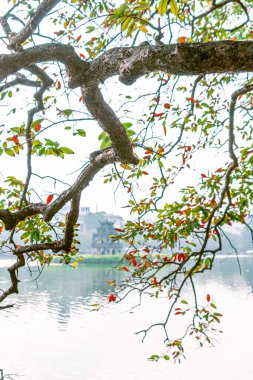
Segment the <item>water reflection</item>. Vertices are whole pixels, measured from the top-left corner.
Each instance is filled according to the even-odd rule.
[[[219,310],[225,315],[221,326],[225,333],[212,351],[207,349],[200,352],[193,349],[188,360],[179,367],[168,363],[155,364],[145,361],[159,346],[159,330],[151,334],[144,345],[133,333],[147,325],[152,318],[157,321],[157,316],[162,315],[163,307],[158,303],[145,304],[133,314],[123,312],[128,308],[112,304],[98,313],[87,312],[87,305],[95,303],[111,289],[105,280],[113,279],[119,282],[122,274],[104,266],[82,265],[75,269],[66,267],[54,266],[45,270],[35,283],[27,271],[20,271],[21,281],[20,294],[11,298],[16,304],[15,308],[0,312],[0,368],[4,367],[5,371],[19,373],[24,380],[48,380],[52,378],[52,367],[54,380],[119,380],[164,380],[168,378],[180,380],[210,380],[215,378],[225,380],[248,380],[253,378],[253,369],[251,365],[251,353],[253,306],[253,295],[247,296],[252,289],[253,277],[253,257],[240,257],[242,273],[241,277],[236,258],[222,257],[216,261],[214,271],[198,276],[199,293],[205,295],[207,291],[220,300]],[[0,268],[0,289],[8,285],[8,274],[4,268]]]
[[[120,282],[122,274],[109,267],[94,265],[81,265],[75,269],[67,266],[56,265],[45,269],[42,274],[38,277],[38,271],[32,266],[31,271],[23,270],[20,274],[20,295],[11,297],[16,306],[15,309],[6,310],[6,316],[20,313],[19,310],[24,304],[32,304],[46,312],[59,322],[62,328],[68,324],[72,312],[77,314],[83,312],[83,307],[101,301],[102,297],[110,292],[110,287],[107,282],[108,279]],[[5,268],[0,268],[0,287],[4,287],[8,286],[8,273]]]

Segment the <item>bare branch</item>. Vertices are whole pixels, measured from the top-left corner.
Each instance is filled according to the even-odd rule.
[[[5,23],[5,29],[8,33],[7,34],[9,38],[10,42],[9,48],[15,50],[19,50],[23,42],[25,42],[33,33],[46,16],[61,0],[43,0],[32,14],[28,22],[21,31],[17,34],[12,33],[8,26],[6,30],[6,17],[3,17],[2,24]],[[9,18],[11,14],[8,14]]]

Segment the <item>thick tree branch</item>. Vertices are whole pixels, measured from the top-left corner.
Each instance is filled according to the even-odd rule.
[[[114,48],[105,53],[93,61],[90,65],[84,77],[76,79],[77,84],[83,80],[85,84],[94,83],[94,76],[99,83],[114,75],[120,75],[119,79],[123,83],[129,85],[133,84],[136,80],[147,73],[155,71],[163,71],[167,73],[178,75],[194,75],[218,73],[239,72],[253,72],[253,41],[218,41],[220,42],[196,43],[185,43],[166,45],[159,45],[155,46],[149,45],[141,46],[130,48]]]
[[[33,47],[29,48],[20,52],[16,52],[12,54],[4,54],[0,55],[0,81],[4,79],[8,76],[28,67],[36,63],[52,61],[56,61],[64,64],[68,71],[70,82],[72,79],[72,74],[85,71],[89,65],[88,63],[84,61],[78,56],[73,47],[69,45],[55,44],[43,44]]]
[[[119,160],[123,162],[137,164],[139,160],[133,153],[133,150],[131,142],[128,137],[126,131],[124,127],[114,112],[110,107],[105,101],[98,87],[96,86],[93,87],[89,86],[88,87],[82,86],[81,91],[82,89],[83,100],[87,108],[92,115],[97,121],[101,127],[109,136],[112,142],[112,145]]]
[[[13,213],[6,209],[0,210],[0,218],[3,222],[5,225],[5,229],[7,230],[11,230],[21,221],[25,220],[27,217],[32,216],[39,214],[43,214],[44,211],[47,206],[43,203],[35,203],[29,205],[22,209]]]
[[[118,160],[115,154],[114,149],[104,149],[97,155],[93,158],[92,156],[90,162],[82,171],[73,185],[68,189],[64,191],[58,196],[56,200],[51,203],[44,211],[44,219],[46,222],[50,221],[55,214],[70,200],[77,194],[83,191],[84,188],[86,188],[98,172],[103,168],[109,164],[116,162]]]
[[[149,45],[127,48],[114,48],[105,53],[90,63],[84,61],[78,56],[73,47],[68,45],[56,44],[44,44],[29,48],[21,52],[10,54],[4,54],[0,55],[0,80],[4,79],[8,76],[15,73],[20,70],[28,67],[32,64],[51,61],[57,61],[62,63],[66,66],[69,77],[69,84],[72,89],[81,85],[90,86],[94,86],[112,76],[118,75],[122,83],[130,85],[143,75],[158,70],[177,75],[198,75],[200,74],[253,72],[253,41],[216,41],[218,42],[198,43],[186,43],[166,45]]]
[[[16,254],[17,258],[17,261],[10,267],[8,269],[10,276],[11,282],[11,286],[0,295],[0,303],[6,298],[10,295],[14,293],[18,293],[18,283],[19,281],[17,277],[17,272],[19,268],[25,265],[25,260],[23,255],[21,254]]]

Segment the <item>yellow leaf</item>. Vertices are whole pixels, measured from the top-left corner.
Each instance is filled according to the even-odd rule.
[[[149,32],[148,31],[148,30],[145,26],[141,25],[139,26],[139,30],[145,33]]]
[[[162,17],[165,13],[166,15],[167,10],[168,0],[160,0],[160,2],[157,9],[158,12]]]
[[[121,167],[126,170],[131,170],[131,166],[127,164],[120,164]]]
[[[78,263],[77,262],[76,260],[72,265],[73,268],[76,268]]]
[[[63,25],[65,29],[66,29],[69,24],[69,22],[70,21],[66,20]]]
[[[121,31],[122,31],[126,30],[131,22],[132,19],[129,17],[128,17],[122,22],[121,27]]]
[[[172,13],[177,16],[179,12],[178,6],[177,4],[177,0],[171,0],[170,3],[170,8]]]

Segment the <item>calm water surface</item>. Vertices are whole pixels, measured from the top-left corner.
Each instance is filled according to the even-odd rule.
[[[109,267],[101,266],[80,266],[76,269],[58,266],[53,266],[45,271],[36,283],[28,272],[22,271],[22,281],[19,295],[11,298],[16,304],[15,308],[0,312],[0,367],[7,373],[17,373],[20,379],[31,380],[159,380],[167,379],[184,380],[253,380],[252,346],[253,342],[253,295],[251,294],[253,281],[253,257],[241,257],[242,275],[239,274],[238,266],[235,258],[222,258],[217,260],[215,271],[198,279],[198,295],[202,301],[209,292],[216,301],[219,311],[223,313],[222,324],[223,334],[217,336],[215,347],[200,349],[191,343],[186,353],[188,358],[180,366],[169,362],[161,361],[157,363],[149,362],[147,357],[155,353],[162,353],[160,330],[153,330],[142,344],[140,336],[133,333],[153,322],[162,321],[166,311],[165,302],[145,300],[142,307],[129,311],[135,300],[130,298],[121,305],[110,304],[98,312],[87,311],[87,306],[100,300],[108,291],[107,278],[120,280],[120,274],[111,272]],[[0,288],[7,287],[8,281],[4,261],[0,261]]]

